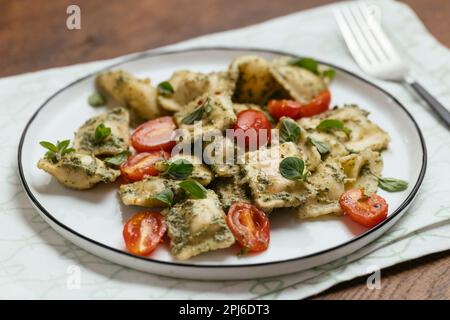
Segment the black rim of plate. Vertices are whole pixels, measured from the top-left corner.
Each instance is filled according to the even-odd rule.
[[[38,114],[55,96],[76,84],[98,73],[133,61],[154,57],[166,55],[186,53],[200,51],[236,51],[260,53],[267,53],[287,56],[298,57],[299,56],[288,52],[274,50],[257,48],[241,47],[194,47],[186,49],[164,51],[166,50],[157,50],[135,55],[122,61],[113,64],[78,79],[63,87],[48,98],[37,110],[30,119],[25,127],[21,137],[18,149],[18,165],[21,182],[28,196],[35,206],[49,219],[61,228],[75,236],[80,238],[92,244],[108,250],[112,252],[132,258],[159,264],[182,267],[199,268],[236,268],[257,267],[303,260],[310,258],[319,256],[342,248],[358,241],[375,232],[390,222],[399,214],[411,203],[419,189],[425,175],[427,163],[427,152],[425,142],[421,130],[412,116],[406,108],[393,96],[388,92],[380,87],[352,72],[329,63],[316,60],[321,64],[326,65],[349,75],[373,87],[387,96],[399,107],[404,111],[414,125],[416,129],[420,139],[423,156],[422,157],[422,166],[416,183],[407,197],[393,213],[381,223],[352,239],[348,241],[330,248],[296,258],[276,261],[248,264],[234,264],[225,266],[214,264],[196,264],[161,261],[150,258],[137,256],[122,250],[111,247],[81,234],[62,223],[46,210],[42,204],[37,201],[30,189],[26,181],[23,170],[22,161],[22,151],[23,145],[28,129]]]

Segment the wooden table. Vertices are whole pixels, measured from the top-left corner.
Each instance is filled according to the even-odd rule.
[[[279,16],[332,2],[331,0],[247,0],[243,1],[221,0],[138,0],[126,1],[72,0],[36,0],[30,1],[0,0],[0,76],[5,76],[59,66],[109,58],[128,53],[157,47],[204,34],[245,26]],[[366,277],[355,279],[338,285],[315,297],[317,299],[450,299],[450,250],[404,263],[382,270],[382,290],[369,291],[366,287]],[[450,1],[436,0],[405,0],[416,12],[434,36],[450,48]],[[81,30],[68,31],[66,27],[66,9],[69,4],[77,4],[81,7],[82,15]]]

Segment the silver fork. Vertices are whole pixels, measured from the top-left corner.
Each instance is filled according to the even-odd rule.
[[[429,106],[444,123],[450,128],[450,112],[423,87],[408,75],[408,70],[406,65],[382,29],[379,23],[369,11],[368,7],[363,2],[340,8],[336,8],[334,14],[338,25],[351,54],[363,71],[373,76],[381,79],[407,83]]]

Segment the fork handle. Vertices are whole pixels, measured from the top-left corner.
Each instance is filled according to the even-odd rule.
[[[416,81],[412,81],[408,83],[416,92],[429,106],[442,121],[446,124],[447,128],[449,128],[450,130],[450,112],[435,98],[423,87],[417,82]]]

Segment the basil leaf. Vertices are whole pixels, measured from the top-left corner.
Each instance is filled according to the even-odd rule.
[[[98,143],[96,144],[103,142],[111,133],[111,128],[107,127],[102,123],[96,127],[94,137],[95,143]]]
[[[283,118],[280,124],[280,138],[281,142],[293,142],[298,143],[300,139],[301,131],[300,127],[298,126],[296,122],[290,119],[286,118]]]
[[[154,199],[158,200],[166,204],[170,207],[173,205],[174,195],[172,190],[168,188],[166,189],[165,189],[156,195],[155,195]]]
[[[58,147],[51,143],[47,141],[43,141],[39,142],[41,146],[49,150],[50,151],[55,152],[59,152]]]
[[[188,125],[190,125],[197,121],[201,120],[203,117],[204,111],[205,111],[203,107],[198,107],[198,108],[193,111],[193,112],[182,119],[182,123]]]
[[[207,113],[211,112],[212,108],[210,104],[209,98],[207,98],[203,104],[199,107],[198,107],[191,113],[182,119],[182,123],[185,124],[190,125],[194,124],[194,122],[201,120],[204,116]]]
[[[321,74],[321,76],[330,79],[328,80],[332,80],[335,77],[336,73],[337,72],[333,69],[326,69],[328,70],[324,70]]]
[[[349,128],[345,127],[343,122],[339,120],[333,119],[326,119],[322,121],[317,125],[316,129],[320,131],[328,132],[334,129],[343,131],[346,135],[348,135],[352,132]]]
[[[171,178],[179,180],[183,180],[187,178],[191,175],[193,170],[193,167],[192,163],[185,159],[179,159],[169,162],[169,163],[168,167],[165,173],[169,175]]]
[[[294,59],[289,62],[290,65],[294,65],[301,68],[308,70],[316,74],[318,74],[318,66],[319,64],[314,59],[310,58],[296,58],[298,59]]]
[[[60,160],[62,156],[68,153],[73,152],[76,150],[73,148],[67,148],[70,144],[70,140],[64,140],[62,141],[57,141],[56,145],[51,143],[47,141],[41,141],[40,144],[42,146],[48,150],[45,154],[45,158],[50,160],[55,163]]]
[[[62,141],[58,141],[57,143],[57,147],[59,151],[66,150],[70,143],[70,140],[64,140]]]
[[[296,157],[287,157],[281,161],[279,167],[280,174],[285,178],[291,180],[299,180],[304,181],[306,177],[306,173],[305,175],[304,170],[305,165],[303,160]]]
[[[317,140],[311,137],[309,137],[308,136],[307,141],[316,147],[319,153],[323,155],[329,152],[330,150],[330,148],[327,143],[320,141]]]
[[[174,92],[174,90],[170,82],[166,81],[162,81],[164,82],[159,83],[157,87],[159,93],[164,96],[169,96],[173,94]]]
[[[378,181],[378,186],[382,189],[389,192],[396,192],[405,190],[408,186],[408,182],[403,180],[392,178],[385,178],[377,177]]]
[[[88,102],[91,106],[95,107],[102,106],[106,104],[106,99],[103,95],[96,91],[95,90],[88,98]]]
[[[197,199],[202,199],[206,198],[207,194],[207,190],[198,182],[194,180],[186,180],[179,183],[179,186],[184,190],[190,194],[192,198]]]
[[[111,167],[116,168],[118,167],[127,160],[129,155],[132,154],[128,151],[126,150],[119,153],[114,156],[110,157],[104,159],[105,164],[106,164]]]

